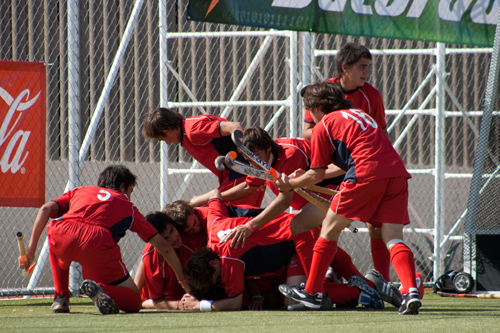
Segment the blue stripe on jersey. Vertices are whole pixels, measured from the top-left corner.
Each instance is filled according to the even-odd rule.
[[[344,180],[348,180],[354,183],[357,183],[357,179],[355,171],[355,164],[354,160],[351,155],[351,151],[347,147],[347,143],[337,140],[333,140],[332,144],[335,148],[335,149],[331,156],[333,160],[335,165],[336,165],[347,172],[344,176]]]
[[[121,220],[116,223],[112,226],[110,228],[111,233],[116,243],[123,237],[125,236],[126,232],[130,227],[131,226],[133,221],[133,217],[132,216],[128,216]]]

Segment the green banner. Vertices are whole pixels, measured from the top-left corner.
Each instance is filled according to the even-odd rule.
[[[188,7],[188,19],[193,20],[286,30],[309,31],[311,32],[424,41],[492,47],[500,6],[500,0],[190,0]]]

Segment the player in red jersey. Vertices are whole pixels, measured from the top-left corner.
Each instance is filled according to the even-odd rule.
[[[237,129],[242,130],[240,122],[230,122],[220,117],[212,115],[203,115],[183,118],[183,116],[172,110],[164,108],[160,108],[148,114],[145,118],[142,133],[146,140],[156,139],[171,144],[179,144],[188,151],[191,156],[218,177],[220,190],[225,191],[245,181],[245,177],[240,174],[232,172],[228,170],[221,171],[216,168],[214,162],[217,157],[221,155],[225,155],[230,151],[236,151],[236,147],[231,139],[232,132]],[[256,187],[247,187],[246,190],[250,195],[240,202],[233,202],[230,204],[248,204],[256,207],[260,207],[264,194],[263,189]],[[238,159],[244,161],[243,157],[239,156]]]
[[[178,281],[173,270],[155,248],[150,244],[146,244],[143,251],[142,258],[136,273],[134,281],[141,291],[142,308],[149,309],[177,309],[179,300],[181,299],[185,292],[181,285]],[[146,220],[152,224],[161,236],[165,238],[171,245],[174,249],[182,265],[184,265],[191,256],[195,250],[206,246],[207,240],[207,236],[201,233],[193,234],[180,234],[176,229],[172,220],[164,212],[153,212],[146,215]]]
[[[288,296],[296,300],[301,299],[305,305],[314,308],[319,307],[322,299],[322,282],[330,262],[334,259],[340,232],[354,220],[367,221],[381,228],[383,239],[391,255],[391,262],[402,284],[403,301],[399,310],[399,314],[417,314],[421,303],[417,288],[413,253],[403,241],[403,226],[410,223],[407,210],[408,198],[408,190],[407,179],[411,177],[406,170],[403,162],[386,136],[375,121],[367,114],[357,109],[350,109],[352,103],[344,99],[343,92],[338,85],[326,81],[307,86],[300,91],[306,105],[317,124],[313,131],[311,169],[299,177],[290,179],[284,174],[276,186],[285,191],[314,184],[322,180],[329,163],[334,163],[346,172],[338,193],[332,201],[330,209],[322,223],[321,235],[315,244],[311,270],[305,288],[291,288],[292,292]]]
[[[353,43],[349,43],[342,47],[335,57],[337,76],[327,81],[340,85],[342,89],[345,99],[352,101],[354,107],[362,110],[370,115],[377,123],[379,127],[385,131],[387,124],[385,118],[385,109],[380,92],[366,81],[370,73],[372,56],[369,50],[364,46]],[[375,269],[381,273],[386,280],[390,280],[389,272],[390,270],[390,257],[383,241],[380,228],[376,228],[371,224],[367,222],[367,226],[370,236],[372,257]],[[312,131],[315,123],[309,112],[306,108],[305,112],[303,137],[310,140]]]
[[[250,218],[229,218],[226,207],[220,199],[220,193],[216,190],[211,193],[212,199],[208,202],[209,210],[207,217],[208,242],[210,249],[196,253],[189,259],[185,270],[186,276],[195,289],[206,291],[212,286],[223,286],[226,298],[215,300],[199,300],[190,295],[185,295],[179,305],[180,309],[205,311],[220,310],[237,310],[241,309],[245,278],[264,275],[274,273],[287,264],[294,252],[294,245],[290,241],[293,237],[290,230],[290,221],[294,218],[292,214],[282,213],[275,219],[256,231],[254,237],[248,238],[244,247],[235,248],[230,246],[225,240],[226,236],[236,227],[240,225],[248,225]],[[383,303],[379,294],[362,279],[346,253],[351,265],[343,265],[344,273],[355,277],[351,279],[349,286],[343,285],[343,292],[337,285],[333,286],[328,285],[328,290],[335,290],[329,297],[336,302],[357,301],[362,293],[371,300],[367,305],[376,308],[383,308]],[[333,306],[328,301],[321,305],[325,309]]]
[[[77,188],[67,192],[60,197],[43,205],[40,209],[34,222],[30,240],[26,253],[27,260],[23,264],[20,257],[20,268],[25,269],[33,262],[38,240],[49,219],[59,217],[60,219],[52,220],[47,229],[49,248],[49,254],[55,287],[55,300],[51,309],[56,313],[69,311],[69,270],[72,260],[81,264],[84,281],[81,288],[81,292],[92,298],[102,314],[116,313],[120,310],[127,312],[138,312],[141,306],[139,291],[130,276],[122,260],[118,242],[128,230],[135,232],[143,240],[150,243],[159,251],[174,270],[179,281],[184,281],[182,266],[171,246],[142,215],[132,203],[130,197],[136,183],[136,177],[125,166],[115,165],[104,169],[99,176],[98,186],[89,186]],[[190,291],[187,284],[185,290]]]

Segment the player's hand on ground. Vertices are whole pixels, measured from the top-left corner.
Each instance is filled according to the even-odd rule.
[[[233,229],[233,230],[230,236],[231,242],[230,247],[236,249],[240,244],[242,249],[245,245],[245,240],[252,235],[252,232],[244,225],[240,225]]]
[[[191,311],[196,310],[200,311],[200,301],[198,301],[195,297],[190,294],[184,294],[178,305],[179,310],[186,310]]]
[[[261,296],[258,297],[254,296],[249,303],[248,308],[249,310],[256,311],[261,311],[263,310],[263,306],[264,298]]]
[[[289,181],[290,179],[288,176],[283,173],[282,173],[280,178],[275,181],[274,184],[280,191],[287,192],[293,190],[293,188],[290,183]]]

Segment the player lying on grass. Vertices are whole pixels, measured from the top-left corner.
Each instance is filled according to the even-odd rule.
[[[341,89],[346,100],[352,101],[353,107],[361,110],[370,115],[384,131],[387,134],[385,130],[387,125],[385,118],[385,109],[381,95],[379,91],[368,83],[367,80],[370,75],[372,60],[372,55],[368,48],[362,45],[354,43],[346,43],[335,56],[336,76],[328,81],[337,84]],[[370,236],[372,257],[375,269],[382,273],[383,277],[389,281],[390,261],[390,255],[383,241],[380,228],[375,228],[371,223],[366,224]],[[313,127],[315,126],[315,122],[311,116],[310,111],[306,109],[304,115],[304,124],[303,137],[310,140]]]
[[[26,253],[27,260],[23,263],[19,262],[19,268],[26,269],[33,262],[39,238],[50,218],[61,218],[52,221],[47,228],[47,234],[49,246],[49,255],[55,288],[55,299],[51,309],[56,313],[69,312],[69,269],[72,261],[80,263],[84,280],[80,291],[92,299],[102,314],[115,314],[121,310],[127,312],[138,312],[141,306],[139,291],[130,276],[122,260],[118,242],[129,229],[158,250],[175,272],[178,281],[184,281],[181,263],[171,246],[141,214],[129,199],[136,183],[136,176],[125,167],[120,165],[106,167],[101,173],[96,186],[85,186],[68,191],[60,197],[44,204],[39,210],[32,229],[30,241]],[[187,283],[184,288],[189,291]]]
[[[168,264],[164,258],[152,245],[148,243],[144,247],[141,261],[135,274],[134,281],[141,292],[142,308],[149,309],[178,309],[178,302],[185,293],[173,270]],[[195,250],[206,246],[207,242],[207,238],[205,234],[200,233],[192,234],[179,233],[175,227],[173,222],[164,212],[152,212],[146,215],[146,220],[152,224],[158,232],[172,247],[179,258],[180,262],[184,266]]]
[[[402,284],[403,301],[399,310],[399,314],[417,314],[421,304],[415,278],[415,266],[413,253],[403,240],[403,226],[410,223],[407,210],[408,200],[408,180],[411,176],[406,170],[403,162],[385,134],[373,119],[365,113],[356,109],[351,109],[351,102],[346,100],[340,87],[330,82],[321,82],[304,87],[301,91],[305,107],[310,110],[317,125],[313,128],[311,169],[297,178],[290,178],[283,174],[276,184],[281,190],[285,191],[318,183],[323,179],[328,164],[333,163],[346,171],[345,178],[331,203],[330,209],[322,223],[321,234],[315,245],[311,269],[305,288],[297,287],[290,288],[286,296],[303,303],[312,309],[320,308],[324,293],[322,282],[329,265],[336,255],[338,240],[342,230],[354,220],[367,221],[381,228],[383,240],[390,252],[392,264]]]
[[[231,139],[232,132],[237,129],[242,130],[240,122],[231,122],[219,117],[212,115],[203,115],[184,118],[182,115],[172,110],[164,108],[159,108],[146,115],[143,126],[142,133],[146,140],[156,139],[171,144],[180,144],[192,157],[218,177],[219,185],[219,189],[222,191],[229,189],[240,183],[245,182],[245,177],[240,174],[235,173],[228,170],[221,171],[216,168],[214,162],[217,157],[221,155],[225,155],[231,151],[235,151],[236,147]],[[231,204],[248,204],[256,207],[260,207],[264,194],[263,189],[259,188],[248,189],[252,192],[243,202],[236,201]],[[239,156],[239,160],[246,163],[243,157]]]
[[[294,238],[290,229],[290,221],[294,218],[293,214],[283,213],[258,230],[246,241],[244,247],[230,247],[230,241],[225,241],[226,236],[236,227],[243,225],[247,225],[251,218],[229,218],[225,204],[221,201],[219,190],[213,190],[208,205],[208,212],[206,221],[196,221],[202,225],[190,229],[208,230],[208,243],[210,247],[220,258],[222,265],[228,272],[224,286],[228,298],[224,302],[214,303],[214,309],[221,310],[239,309],[241,305],[241,295],[243,282],[245,277],[264,274],[277,271],[280,267],[284,266],[295,252],[295,248],[292,242]],[[351,258],[339,247],[337,260],[330,262],[340,274],[347,279],[356,276],[351,284],[360,288],[376,300],[374,304],[365,304],[369,306],[383,309],[383,303],[378,293],[367,285],[359,272],[352,263]],[[206,304],[186,296],[185,300],[189,309],[193,309],[201,305],[201,310],[205,309]],[[338,291],[331,295],[335,302],[344,303],[346,295]],[[205,277],[195,281],[202,290],[208,290],[205,285],[201,286],[200,283],[209,284],[216,282]],[[191,279],[196,279],[195,274],[186,272]],[[359,289],[356,293],[356,300],[360,298]],[[352,288],[349,297],[353,297]],[[323,307],[329,307],[327,302]],[[186,269],[190,266],[188,261]]]

